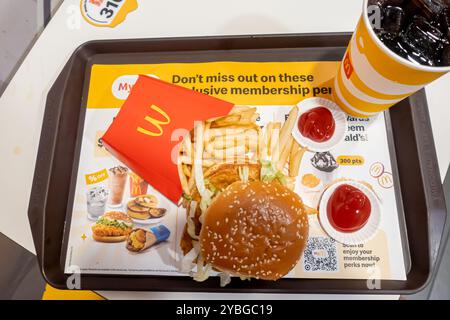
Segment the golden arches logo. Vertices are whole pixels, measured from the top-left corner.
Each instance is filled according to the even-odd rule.
[[[160,136],[163,134],[163,130],[162,125],[166,125],[170,123],[171,121],[169,115],[160,108],[154,105],[153,104],[150,108],[155,111],[157,112],[165,118],[165,120],[163,121],[155,119],[147,115],[144,119],[155,127],[156,131],[155,132],[147,130],[141,127],[137,127],[137,131],[143,134],[154,137]]]

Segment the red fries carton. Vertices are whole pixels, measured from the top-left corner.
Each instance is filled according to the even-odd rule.
[[[177,203],[182,195],[182,189],[179,179],[177,167],[177,159],[181,140],[194,126],[195,121],[204,121],[211,118],[227,115],[233,107],[231,103],[150,77],[140,75],[128,98],[102,138],[107,150],[174,203]]]

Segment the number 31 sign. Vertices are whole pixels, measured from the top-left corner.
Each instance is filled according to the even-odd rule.
[[[85,20],[89,23],[95,26],[104,27],[114,27],[124,21],[128,13],[129,13],[137,9],[138,5],[136,0],[80,0],[80,6],[81,12]]]

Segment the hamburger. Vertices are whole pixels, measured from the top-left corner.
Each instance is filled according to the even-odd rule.
[[[206,211],[202,228],[199,237],[201,252],[205,262],[217,270],[241,277],[247,277],[268,280],[276,280],[287,274],[297,263],[305,246],[308,235],[308,219],[301,200],[298,195],[278,182],[264,182],[260,181],[246,182],[239,181],[232,184],[223,192],[217,196]]]
[[[211,167],[204,174],[205,188],[207,189],[206,196],[202,198],[197,188],[194,189],[191,195],[184,195],[185,199],[184,206],[187,210],[187,223],[186,223],[180,245],[182,250],[185,255],[193,249],[193,241],[198,240],[198,235],[200,234],[201,226],[200,218],[202,215],[202,208],[206,209],[210,201],[215,195],[220,193],[233,183],[241,180],[240,172],[244,166],[240,166],[235,164],[219,164]],[[247,164],[245,166],[247,173],[247,181],[256,181],[260,179],[261,164]]]
[[[210,197],[207,201],[195,193],[187,204],[188,217],[184,235],[181,241],[181,247],[186,256],[194,259],[197,265],[197,271],[192,275],[196,281],[204,281],[208,276],[211,269],[225,275],[267,280],[276,280],[287,274],[297,263],[304,249],[308,236],[308,223],[307,212],[300,197],[294,192],[285,186],[281,175],[273,175],[268,180],[260,164],[239,165],[235,164],[222,164],[210,169],[204,174],[208,187]],[[196,205],[196,199],[200,198],[200,205]]]
[[[93,239],[100,242],[109,242],[109,243],[126,241],[127,237],[132,230],[133,224],[131,218],[124,213],[116,211],[112,211],[106,213],[98,219],[96,223],[92,227]]]

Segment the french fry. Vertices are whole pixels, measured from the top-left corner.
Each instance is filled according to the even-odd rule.
[[[208,168],[214,165],[219,164],[232,164],[230,163],[236,164],[240,164],[257,163],[257,160],[253,160],[247,157],[241,157],[230,157],[225,159],[221,158],[207,158],[203,159],[203,166],[204,168]]]
[[[268,123],[264,129],[260,131],[258,135],[259,137],[259,158],[262,159],[267,159],[268,157],[267,150],[268,128],[270,125],[271,127],[271,123],[272,122]]]
[[[203,140],[204,134],[205,124],[201,122],[195,127],[195,140],[194,157],[194,161],[193,165],[194,169],[195,183],[200,195],[203,196],[206,190],[203,178],[203,167],[202,163],[203,159],[204,143],[204,138]]]
[[[219,149],[217,150],[231,148],[235,146],[236,145],[244,145],[245,143],[246,142],[242,141],[242,137],[244,136],[244,132],[243,134],[240,134],[228,136],[228,135],[217,138],[212,142],[213,149]],[[241,139],[238,138],[241,137]]]
[[[186,157],[190,159],[189,162],[187,160],[182,162],[192,164],[193,160],[193,145],[191,139],[191,135],[189,132],[184,138],[181,146],[181,150],[184,154]]]
[[[192,166],[191,169],[191,173],[188,180],[188,195],[192,195],[193,192],[195,187],[195,179],[194,170],[194,166]]]
[[[205,142],[204,147],[204,156],[206,156],[208,154],[212,154],[214,151],[214,146],[216,142],[216,140],[211,140],[213,141]]]
[[[256,113],[252,115],[250,119],[251,122],[255,122],[259,117],[259,114],[256,114]]]
[[[225,149],[230,148],[234,146],[246,146],[247,151],[249,148],[250,150],[249,145],[256,145],[257,143],[257,137],[256,133],[252,134],[250,131],[248,135],[246,130],[243,134],[239,134],[230,136],[225,136],[219,139],[215,139],[211,144],[212,144],[214,149]]]
[[[189,189],[188,182],[183,170],[183,166],[181,160],[180,162],[180,158],[177,162],[178,174],[179,174],[180,182],[184,193],[189,193]]]
[[[211,136],[210,129],[211,123],[207,122],[205,124],[203,136],[203,142],[205,143],[210,141]]]
[[[272,130],[273,124],[273,122],[269,122],[264,129],[263,137],[262,137],[260,158],[263,159],[267,159],[269,156],[270,139],[270,135]]]
[[[267,159],[272,156],[272,146],[273,146],[272,142],[272,138],[274,134],[274,130],[275,130],[280,127],[280,123],[276,122],[269,122],[264,129],[264,133],[262,137],[261,146],[260,158],[263,159]]]
[[[244,139],[246,147],[246,152],[252,152],[254,155],[252,157],[259,155],[258,154],[259,136],[256,131],[252,131],[247,134]]]
[[[183,154],[179,156],[179,160],[184,164],[187,164],[192,165],[193,162],[191,157],[186,156],[186,155]]]
[[[277,164],[277,169],[279,170],[283,170],[291,152],[292,144],[294,139],[291,135],[288,140],[288,142],[282,151],[281,150],[280,158]]]
[[[235,106],[229,114],[225,116],[207,120],[195,128],[191,133],[189,138],[186,137],[181,149],[180,158],[182,163],[180,169],[187,182],[183,189],[187,188],[188,194],[196,196],[195,189],[201,196],[205,190],[205,186],[197,180],[203,180],[202,175],[212,166],[216,164],[231,163],[237,163],[241,164],[256,163],[260,158],[262,138],[262,131],[260,126],[255,123],[259,116],[256,108],[247,106]],[[269,142],[273,140],[271,153],[276,153],[281,123],[271,124],[277,131],[272,130],[271,135],[277,135],[273,137],[267,136]]]
[[[256,108],[250,108],[244,111],[239,114],[241,121],[248,120],[252,119],[255,115],[258,116],[259,116],[256,112]],[[257,118],[256,116],[255,120]]]
[[[295,177],[287,177],[289,176],[285,177],[286,181],[286,187],[291,190],[294,190],[295,186]]]
[[[188,178],[189,178],[191,174],[191,170],[190,169],[187,165],[183,164],[182,163],[182,167],[184,175]]]
[[[298,176],[299,171],[300,167],[301,161],[306,150],[306,149],[299,145],[297,141],[293,140],[290,156],[289,165],[289,176],[294,177]]]
[[[217,163],[226,163],[231,164],[229,163],[238,164],[246,164],[251,163],[251,159],[245,156],[238,156],[234,157],[231,157],[224,160],[221,160],[217,159]]]
[[[229,125],[235,125],[240,121],[241,117],[241,116],[237,114],[233,114],[223,117],[219,118],[211,122],[211,127],[218,128],[216,127],[221,127]]]
[[[310,207],[304,204],[304,206],[305,210],[308,215],[318,214],[318,210],[316,208]]]
[[[211,143],[208,147],[208,149],[205,149],[203,152],[203,159],[210,159],[214,158],[214,155],[215,151],[212,144]]]
[[[280,131],[281,123],[277,122],[274,122],[272,127],[271,130],[269,138],[269,146],[268,151],[269,149],[269,155],[274,163],[278,162],[280,154],[280,147],[279,142],[280,134],[279,136]]]
[[[289,115],[282,128],[280,132],[280,138],[279,142],[280,146],[280,149],[283,150],[292,134],[292,131],[295,124],[295,120],[297,119],[298,113],[298,109],[297,107],[293,107],[289,114]]]
[[[250,118],[248,119],[244,119],[239,121],[239,125],[242,126],[246,126],[251,125],[255,122]]]
[[[272,147],[271,149],[272,142],[271,139],[272,141],[273,132],[275,123],[271,122],[267,128],[267,137],[266,141],[267,145],[267,154],[270,158],[271,154]]]
[[[215,149],[213,154],[214,158],[219,159],[227,160],[231,158],[240,157],[245,157],[245,153],[246,149],[244,144],[239,146],[234,146],[229,148],[223,149]]]
[[[230,112],[230,114],[239,114],[248,110],[252,108],[248,106],[239,105],[235,105]]]
[[[296,140],[293,140],[291,147],[289,151],[290,152],[289,157],[289,174],[291,177],[295,176],[291,173],[295,172],[295,167],[297,166],[298,158],[299,151],[301,147],[300,146],[297,142]]]
[[[233,162],[231,163],[242,164],[256,164],[257,162],[256,160],[246,157],[237,157],[232,160]]]
[[[263,141],[263,137],[262,130],[260,130],[256,133],[257,137],[257,147],[256,154],[253,156],[256,158],[261,159],[262,145]]]
[[[250,128],[234,126],[230,126],[228,127],[214,128],[210,128],[210,134],[211,140],[225,136],[230,136],[243,133],[247,130],[252,129]]]
[[[217,163],[214,159],[210,158],[205,158],[203,161],[203,167],[209,168],[210,167],[216,164]]]

